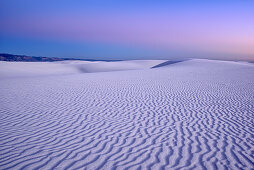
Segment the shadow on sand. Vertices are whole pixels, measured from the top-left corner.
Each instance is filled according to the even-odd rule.
[[[169,65],[174,64],[185,61],[187,60],[168,60],[168,61],[161,63],[152,67],[151,68],[151,69],[156,68],[163,67]]]

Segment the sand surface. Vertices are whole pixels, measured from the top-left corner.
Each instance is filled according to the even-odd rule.
[[[134,70],[145,69],[149,69],[162,63],[166,62],[166,60],[134,60],[124,61],[110,62],[98,61],[94,62],[86,61],[78,61],[72,60],[74,61],[47,62],[10,62],[0,61],[0,78],[4,78],[15,77],[13,78],[22,77],[36,77],[40,76],[59,75],[73,74],[82,73],[107,72],[115,71]]]
[[[34,63],[0,63],[0,169],[106,169],[245,169],[254,169],[254,68],[253,64],[195,59],[151,69],[150,68],[164,61],[144,61],[124,63],[111,63],[103,64],[99,62],[95,63]]]

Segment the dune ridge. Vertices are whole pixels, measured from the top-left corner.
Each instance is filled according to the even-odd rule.
[[[254,169],[254,156],[253,126],[254,118],[254,69],[253,65],[240,64],[235,62],[228,62],[204,60],[189,60],[183,62],[154,69],[128,70],[119,72],[103,72],[91,74],[82,74],[47,76],[5,79],[0,80],[0,117],[0,169],[152,169]]]
[[[152,67],[161,63],[165,62],[167,60],[133,60],[108,62],[104,61],[87,61],[67,60],[69,61],[47,62],[12,62],[0,61],[0,78],[21,77],[36,77],[40,76],[59,75],[73,74],[84,73],[107,72],[118,71],[131,70],[148,69]]]

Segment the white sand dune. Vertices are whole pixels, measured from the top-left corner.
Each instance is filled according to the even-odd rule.
[[[71,61],[49,62],[8,62],[0,61],[0,78],[7,77],[28,77],[34,76],[57,75],[71,74],[82,73],[104,72],[117,71],[130,70],[143,69],[147,69],[162,63],[167,60],[131,60],[129,61],[122,61],[110,62],[98,61],[94,62],[86,61]]]
[[[65,70],[53,62],[49,69],[51,76],[15,77],[15,71],[5,70],[5,74],[0,75],[0,169],[254,169],[254,139],[254,66],[250,64],[204,60],[190,60],[170,65],[153,69],[128,70],[132,68],[147,68],[153,65],[149,62],[141,67],[131,63],[126,71],[83,74],[76,70],[75,74],[65,74],[73,71],[71,64],[67,64],[70,70]],[[52,75],[51,73],[55,67],[63,74]],[[114,65],[112,70],[120,70],[122,66]],[[96,72],[95,67],[90,66],[90,71]],[[102,71],[100,64],[93,63]],[[110,68],[110,64],[104,67]],[[34,64],[34,69],[38,68]]]
[[[109,62],[94,62],[86,64],[81,64],[77,65],[77,68],[82,72],[86,73],[103,72],[119,71],[128,70],[147,69],[162,63],[166,61],[167,60],[129,60],[131,61],[127,61]]]

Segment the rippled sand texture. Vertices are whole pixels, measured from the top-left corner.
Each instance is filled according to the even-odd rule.
[[[254,66],[250,64],[203,60],[191,60],[157,68],[151,69],[96,73],[18,78],[0,79],[0,169],[120,169],[242,169],[254,169],[254,151]]]

